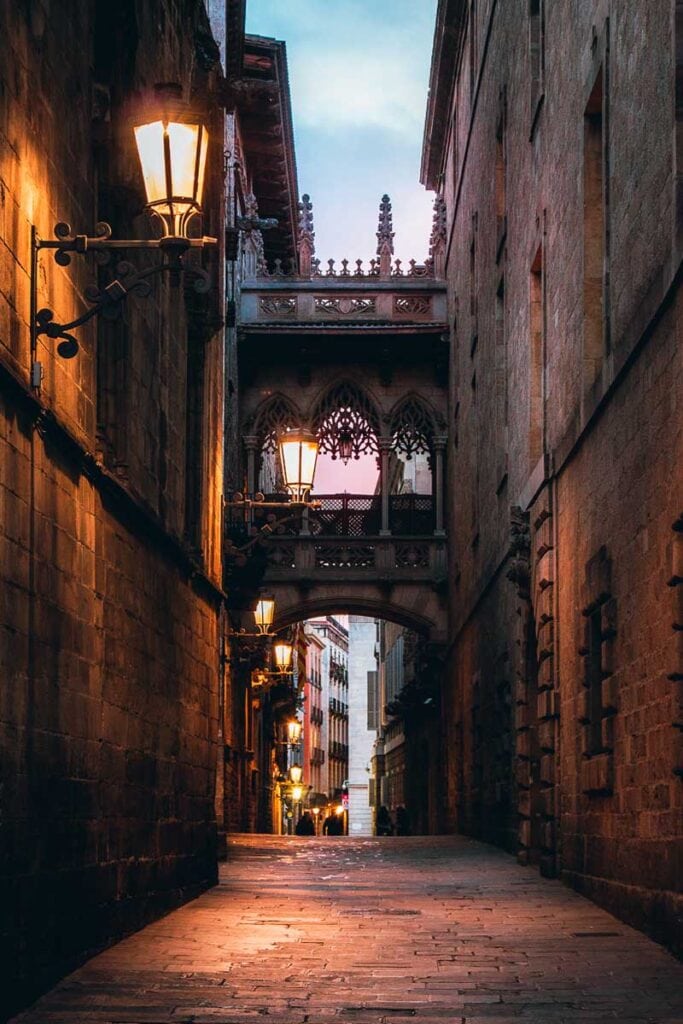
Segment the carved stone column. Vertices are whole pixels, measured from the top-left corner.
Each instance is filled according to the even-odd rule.
[[[446,435],[436,435],[433,441],[434,469],[435,520],[435,526],[434,535],[440,537],[445,536],[444,523],[444,456],[447,440]]]
[[[245,435],[243,439],[245,448],[247,455],[247,491],[249,495],[254,495],[256,488],[256,456],[258,448],[258,437],[254,435]]]
[[[392,445],[391,438],[378,438],[380,457],[380,484],[381,506],[381,517],[380,536],[390,536],[391,532],[389,520],[389,457]]]

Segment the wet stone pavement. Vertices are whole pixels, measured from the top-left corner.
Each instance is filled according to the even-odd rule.
[[[24,1024],[234,1024],[262,1021],[272,1024],[372,1024],[407,1024],[409,1020],[463,1024],[588,1024],[610,1020],[664,1024],[683,1021],[683,967],[663,949],[555,881],[544,880],[495,849],[463,838],[310,839],[245,836],[233,838],[218,887],[89,961],[17,1019]]]

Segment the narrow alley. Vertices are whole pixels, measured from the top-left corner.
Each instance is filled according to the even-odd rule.
[[[17,1019],[15,1024],[233,1024],[265,1018],[273,1024],[317,1024],[328,1019],[368,1024],[426,1020],[463,1024],[523,1022],[560,1024],[612,1020],[674,1024],[683,1020],[683,968],[663,949],[558,882],[545,880],[494,848],[463,837],[308,840],[260,836],[232,837],[219,886],[92,959]]]

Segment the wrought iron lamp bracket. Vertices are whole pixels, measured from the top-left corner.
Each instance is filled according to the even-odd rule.
[[[119,315],[124,301],[131,295],[146,297],[151,293],[150,279],[169,272],[174,283],[179,282],[181,273],[192,276],[194,291],[205,294],[210,288],[210,277],[202,267],[184,265],[183,256],[190,249],[202,249],[216,244],[216,239],[208,237],[194,238],[168,236],[149,240],[125,239],[112,239],[112,228],[105,222],[97,223],[93,236],[72,234],[70,226],[61,221],[54,228],[55,239],[41,239],[34,228],[32,232],[31,277],[31,345],[34,368],[37,339],[42,335],[59,341],[57,352],[62,358],[71,359],[78,353],[79,345],[72,332],[101,314],[107,319],[115,319]],[[94,253],[100,265],[110,262],[112,252],[119,250],[159,250],[162,259],[153,266],[140,270],[127,260],[119,260],[116,265],[116,278],[103,288],[91,286],[85,289],[85,297],[92,307],[79,317],[67,322],[57,322],[50,308],[37,309],[38,257],[41,250],[53,250],[56,264],[65,267],[71,263],[72,254]]]

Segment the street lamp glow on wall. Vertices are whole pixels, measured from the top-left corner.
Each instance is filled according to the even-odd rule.
[[[319,445],[315,436],[311,431],[304,429],[291,429],[280,435],[278,439],[278,444],[284,481],[294,503],[304,503],[313,486]]]

